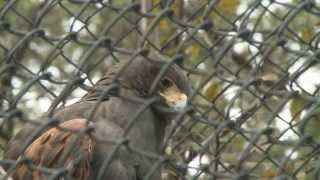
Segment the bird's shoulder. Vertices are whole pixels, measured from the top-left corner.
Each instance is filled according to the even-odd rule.
[[[24,153],[23,157],[31,161],[35,167],[43,167],[50,168],[61,165],[69,169],[70,175],[71,177],[79,179],[90,179],[94,176],[90,164],[95,146],[95,143],[86,131],[89,127],[86,119],[73,119],[60,124],[58,127],[53,127],[46,131],[30,144]],[[21,164],[15,172],[13,177],[17,179],[25,179],[25,177],[30,177],[34,179],[38,178],[42,179],[46,179],[47,175],[42,173],[36,169],[32,169],[30,164]]]

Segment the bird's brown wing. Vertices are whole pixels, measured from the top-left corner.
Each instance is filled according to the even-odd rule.
[[[33,179],[35,180],[46,179],[51,175],[41,171],[34,167],[56,168],[60,168],[62,167],[68,170],[66,174],[74,179],[85,180],[94,179],[92,169],[90,164],[92,160],[93,152],[95,145],[93,139],[87,134],[77,130],[84,130],[88,128],[86,119],[72,119],[59,125],[60,128],[55,127],[48,130],[39,137],[28,147],[24,153],[24,157],[31,160],[33,162],[33,166],[26,164],[20,165],[13,175],[14,179],[24,180],[25,179]],[[61,130],[63,129],[69,129],[73,131]]]

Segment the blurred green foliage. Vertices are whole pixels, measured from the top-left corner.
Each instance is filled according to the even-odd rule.
[[[178,163],[189,165],[199,156],[206,157],[211,165],[200,174],[198,179],[210,179],[216,172],[232,175],[237,174],[240,155],[245,153],[246,148],[253,143],[250,154],[240,169],[252,174],[256,179],[270,179],[282,176],[279,167],[303,135],[310,135],[315,141],[319,141],[320,115],[318,111],[308,120],[303,133],[298,130],[302,118],[315,101],[319,101],[318,86],[312,84],[311,90],[301,85],[301,81],[309,81],[304,75],[311,68],[319,75],[319,57],[309,58],[319,48],[319,3],[299,8],[303,1],[290,1],[283,3],[275,1],[233,0],[208,1],[204,0],[177,0],[168,5],[173,14],[161,18],[148,39],[149,48],[158,52],[168,59],[180,53],[185,57],[184,65],[197,71],[188,75],[196,93],[192,102],[199,120],[195,121],[188,117],[182,122],[168,142],[168,156]],[[1,111],[5,111],[18,93],[35,75],[47,72],[52,74],[51,81],[43,80],[33,86],[19,101],[18,106],[23,115],[10,118],[1,117],[1,147],[4,147],[8,138],[23,125],[23,118],[37,120],[49,108],[52,101],[61,93],[67,82],[80,75],[87,78],[86,84],[91,85],[109,69],[109,65],[130,57],[125,51],[133,52],[137,50],[144,30],[141,26],[143,19],[147,19],[148,26],[164,8],[159,0],[141,1],[150,4],[151,8],[147,10],[148,18],[143,18],[136,10],[130,10],[119,16],[134,1],[128,0],[120,0],[101,3],[75,3],[71,1],[51,0],[8,1],[0,0],[0,62],[0,77]],[[288,157],[288,161],[284,171],[287,175],[304,179],[312,169],[319,169],[315,156],[308,159],[310,153],[310,147],[302,143],[296,150],[297,156]],[[168,179],[175,179],[184,175],[191,179],[195,175],[186,170],[180,174],[169,166],[164,173]],[[281,142],[272,142],[264,135],[258,136],[254,143],[252,139],[262,128],[274,128],[271,136]],[[113,46],[121,50],[110,50],[107,41],[96,49],[92,46],[102,38],[111,39]],[[45,34],[34,35],[17,47],[21,40],[34,30],[39,30]],[[68,97],[72,99],[83,95],[84,89],[78,88]],[[8,55],[13,48],[16,48],[10,60],[11,64],[7,63]],[[312,163],[300,167],[307,159]],[[222,126],[231,120],[234,124]]]

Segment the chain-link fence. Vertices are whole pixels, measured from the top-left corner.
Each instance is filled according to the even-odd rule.
[[[150,153],[138,147],[130,146],[130,137],[124,135],[115,139],[112,150],[98,168],[103,169],[84,179],[102,178],[101,172],[124,171],[129,174],[127,179],[140,179],[141,173],[144,179],[158,179],[160,170],[162,179],[320,179],[319,146],[320,109],[319,100],[320,68],[319,64],[320,58],[319,44],[320,40],[320,1],[313,0],[135,0],[0,0],[0,123],[1,150],[2,154],[8,149],[8,142],[19,130],[34,126],[32,133],[20,135],[22,140],[15,148],[23,149],[18,158],[12,159],[2,155],[0,162],[3,167],[2,178],[9,179],[19,168],[28,166],[29,171],[44,173],[53,179],[64,175],[67,180],[69,171],[77,171],[78,164],[57,166],[32,161],[25,150],[45,131],[60,124],[53,116],[59,109],[71,106],[94,88],[94,84],[107,73],[113,70],[114,66],[137,58],[148,59],[150,54],[167,61],[159,74],[177,63],[187,76],[192,89],[188,96],[189,104],[169,123],[161,140],[164,144],[159,153]],[[147,164],[149,168],[131,177],[128,168],[113,170],[112,159],[123,146],[136,156],[155,159]],[[155,98],[141,98],[126,99],[143,105],[137,114],[123,114],[132,122],[125,127],[131,127],[140,114],[157,102]],[[89,116],[93,117],[100,104],[109,99],[104,96],[125,98],[113,91],[116,81],[112,81],[109,87],[101,90],[103,95],[93,103]],[[89,142],[86,135],[93,131],[89,127],[74,132],[74,126],[59,131],[73,132],[84,141]],[[93,138],[95,146],[105,143],[105,139]],[[105,131],[113,132],[113,128],[108,126]],[[95,159],[91,159],[88,166],[93,166]],[[51,156],[39,153],[40,158]],[[153,84],[160,83],[161,76]],[[157,124],[154,132],[162,125]],[[136,166],[132,171],[138,171]],[[120,73],[127,73],[124,69]]]

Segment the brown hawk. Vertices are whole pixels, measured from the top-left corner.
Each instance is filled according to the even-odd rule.
[[[166,126],[175,117],[176,113],[182,110],[187,104],[187,99],[190,92],[190,88],[187,79],[176,64],[161,60],[155,60],[151,58],[137,58],[130,61],[124,61],[111,68],[102,79],[98,81],[90,91],[78,102],[69,106],[61,108],[54,112],[53,118],[59,119],[61,123],[57,126],[43,130],[41,134],[33,139],[26,149],[22,149],[21,145],[26,139],[38,127],[25,127],[14,137],[10,140],[5,155],[5,159],[27,159],[26,163],[22,163],[18,165],[12,175],[14,179],[24,180],[35,179],[47,179],[56,177],[60,179],[73,179],[88,180],[92,179],[125,180],[137,180],[142,179],[149,173],[152,180],[161,180],[161,173],[158,167],[153,173],[151,168],[155,166],[161,154],[162,145]],[[116,93],[112,94],[105,91],[109,89],[117,89]],[[114,86],[118,88],[110,88]]]

